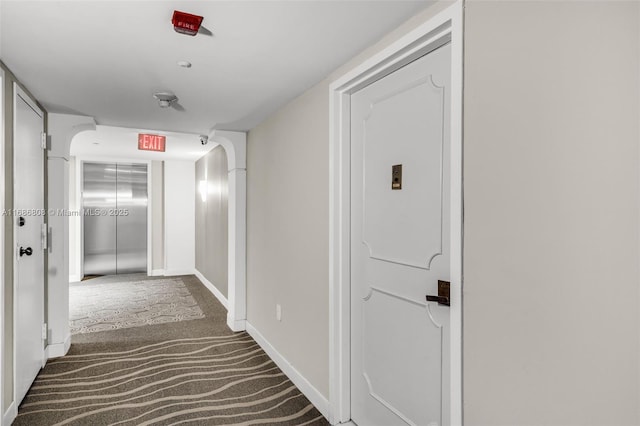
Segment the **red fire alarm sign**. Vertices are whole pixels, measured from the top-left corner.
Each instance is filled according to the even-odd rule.
[[[175,31],[186,35],[195,36],[198,32],[203,19],[203,17],[175,10],[174,11],[172,21],[173,26]]]

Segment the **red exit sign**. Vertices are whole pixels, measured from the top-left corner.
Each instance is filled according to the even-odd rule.
[[[166,138],[165,136],[149,134],[138,134],[138,149],[141,150],[152,151],[165,152],[165,146]]]

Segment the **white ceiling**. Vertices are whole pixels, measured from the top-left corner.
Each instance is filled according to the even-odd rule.
[[[199,135],[161,131],[157,133],[166,136],[165,147],[165,152],[155,152],[138,150],[138,133],[156,133],[152,130],[136,129],[98,125],[94,131],[85,131],[78,134],[74,137],[70,149],[71,155],[86,159],[118,159],[137,160],[137,159],[162,161],[171,159],[176,160],[186,160],[195,161],[218,145],[209,141],[205,146],[201,144]]]
[[[49,112],[82,114],[94,117],[98,124],[193,133],[208,133],[210,129],[249,130],[278,108],[324,78],[331,72],[432,2],[395,0],[319,1],[297,0],[264,1],[157,1],[153,0],[123,1],[62,1],[0,0],[0,57]],[[203,24],[213,35],[200,34],[192,37],[175,33],[170,21],[174,9],[204,16]],[[183,111],[159,108],[151,94],[158,91],[172,91],[177,95]],[[188,60],[194,65],[189,69],[177,67],[176,61]]]

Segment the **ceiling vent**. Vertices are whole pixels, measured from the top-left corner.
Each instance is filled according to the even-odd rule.
[[[201,24],[203,20],[203,17],[175,10],[172,19],[172,23],[176,32],[187,35],[194,36],[198,33]]]
[[[166,108],[170,106],[179,99],[172,93],[164,92],[160,92],[153,95],[155,99],[157,99],[161,108]]]

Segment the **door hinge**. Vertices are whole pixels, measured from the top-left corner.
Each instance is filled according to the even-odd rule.
[[[46,223],[43,223],[41,227],[41,233],[42,249],[45,250],[48,248],[48,227]]]
[[[47,323],[43,323],[42,326],[42,340],[47,340],[48,334],[48,332]]]
[[[42,132],[41,135],[41,148],[45,150],[47,149],[47,134],[44,132]]]

